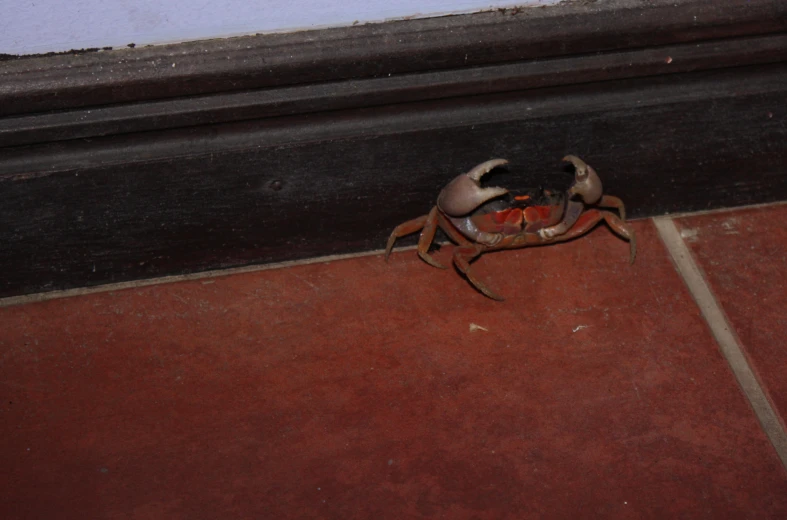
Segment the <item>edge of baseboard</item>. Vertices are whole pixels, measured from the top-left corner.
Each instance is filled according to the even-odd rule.
[[[382,256],[385,252],[384,248],[354,253],[321,256],[306,259],[222,269],[217,269],[187,274],[159,277],[70,289],[44,292],[0,298],[0,308],[16,306],[46,301],[100,293],[114,292],[167,284],[190,281],[205,281],[234,275],[280,269],[373,256]],[[710,210],[670,214],[669,218],[673,220],[686,217],[742,211],[785,205],[787,201],[782,202],[755,204],[731,208],[721,208]],[[400,253],[416,250],[416,245],[394,247],[391,253]],[[662,218],[657,216],[629,220],[632,222]],[[449,241],[435,242],[440,246],[452,245]]]

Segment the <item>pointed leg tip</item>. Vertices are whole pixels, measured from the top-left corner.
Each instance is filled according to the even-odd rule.
[[[439,262],[435,260],[431,257],[429,257],[430,263],[433,266],[440,269],[447,269],[447,267]]]
[[[441,269],[447,269],[447,267],[441,264],[435,260],[429,255],[425,253],[419,252],[418,255],[422,260],[431,266]]]
[[[506,300],[505,299],[505,298],[497,294],[489,289],[485,287],[480,287],[476,286],[484,295],[493,300],[501,302]]]

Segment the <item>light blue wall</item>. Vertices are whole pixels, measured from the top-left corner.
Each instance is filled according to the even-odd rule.
[[[374,22],[411,17],[424,17],[473,12],[502,7],[554,4],[561,0],[522,0],[518,1],[462,0],[81,0],[0,0],[0,53],[23,54],[54,52],[96,47],[157,44],[259,33],[290,31],[325,27],[350,25],[354,22]]]

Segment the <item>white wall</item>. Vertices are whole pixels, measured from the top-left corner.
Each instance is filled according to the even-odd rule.
[[[394,19],[474,12],[501,7],[553,4],[561,0],[287,0],[0,0],[0,53],[15,54],[29,54],[97,47],[156,44],[259,33],[289,31],[323,27],[350,25],[354,22],[376,22]]]

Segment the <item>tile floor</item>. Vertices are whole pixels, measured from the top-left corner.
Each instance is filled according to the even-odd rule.
[[[629,267],[627,245],[603,227],[570,244],[485,255],[475,264],[478,274],[508,299],[504,304],[483,298],[452,270],[440,271],[421,262],[412,250],[395,253],[388,264],[373,256],[98,293],[0,308],[0,514],[1,518],[150,519],[290,518],[362,519],[695,518],[787,518],[787,473],[651,221],[638,221],[639,259]],[[739,338],[741,347],[780,418],[787,412],[787,351],[784,347],[787,274],[787,206],[780,205],[679,218],[674,220]],[[450,247],[435,254],[446,260]]]

